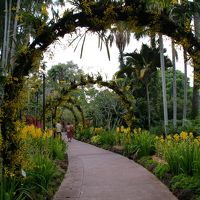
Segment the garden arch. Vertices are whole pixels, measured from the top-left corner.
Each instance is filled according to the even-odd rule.
[[[1,106],[1,130],[4,143],[9,145],[1,151],[4,166],[11,167],[12,154],[15,154],[18,148],[18,144],[16,144],[14,137],[17,133],[15,123],[17,119],[17,111],[20,106],[18,98],[25,82],[25,77],[29,74],[32,69],[37,69],[44,53],[48,46],[58,39],[58,38],[76,31],[78,27],[82,28],[83,27],[88,29],[88,31],[97,32],[102,36],[105,30],[119,21],[126,21],[129,25],[131,29],[135,31],[148,29],[152,34],[157,33],[162,33],[174,39],[178,43],[183,45],[193,60],[195,77],[194,75],[194,91],[198,93],[200,86],[200,42],[191,29],[188,29],[184,22],[183,13],[198,12],[194,9],[190,10],[195,7],[190,6],[193,2],[187,2],[188,4],[179,5],[174,4],[174,11],[178,10],[175,20],[171,14],[171,12],[167,11],[167,8],[163,9],[151,10],[148,1],[139,0],[109,1],[98,1],[94,0],[88,1],[81,1],[81,0],[76,3],[77,10],[67,10],[64,14],[62,18],[55,22],[51,21],[49,22],[36,19],[34,21],[36,35],[31,44],[27,44],[16,54],[12,73],[5,79],[4,88],[4,93],[3,102]],[[104,38],[107,48],[108,46],[108,38]],[[198,99],[195,100],[198,106]]]
[[[75,99],[67,95],[63,96],[61,97],[63,98],[59,98],[51,99],[51,100],[47,102],[46,107],[46,111],[51,111],[52,115],[52,122],[53,128],[55,128],[56,122],[57,108],[60,106],[69,110],[70,110],[74,117],[76,124],[78,123],[78,117],[76,115],[74,108],[75,107],[78,111],[80,113],[82,126],[85,127],[85,119],[82,108],[81,107],[76,101]],[[64,105],[61,104],[65,103],[64,104]],[[67,100],[66,98],[67,96]]]
[[[91,76],[87,75],[86,77],[82,77],[80,81],[77,81],[71,82],[71,84],[69,88],[63,88],[59,97],[54,98],[56,99],[51,99],[51,101],[47,102],[47,106],[49,109],[50,105],[54,107],[54,111],[53,117],[56,118],[56,113],[57,107],[61,105],[64,102],[70,102],[70,103],[74,101],[71,97],[70,99],[69,93],[74,90],[78,89],[79,86],[85,86],[89,84],[98,84],[99,86],[103,86],[108,88],[114,91],[120,98],[124,104],[128,112],[125,116],[125,120],[128,126],[131,128],[133,127],[134,115],[132,101],[126,97],[125,93],[124,93],[116,83],[115,81],[108,81],[110,82],[103,81],[101,76],[98,76],[95,78]],[[81,113],[82,115],[82,119],[84,119],[83,113]],[[55,127],[55,119],[54,122],[53,127]],[[57,102],[54,104],[52,104],[52,102]],[[67,100],[64,98],[68,97],[68,99]],[[83,121],[83,126],[85,126],[84,123]],[[82,108],[77,108],[80,109]]]

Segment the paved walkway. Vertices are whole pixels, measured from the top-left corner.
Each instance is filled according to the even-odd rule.
[[[69,166],[68,171],[59,189],[54,198],[54,200],[63,200],[67,199],[72,200],[177,200],[168,189],[168,188],[161,183],[157,178],[145,169],[133,161],[122,156],[96,147],[88,144],[87,144],[74,140],[69,145]]]

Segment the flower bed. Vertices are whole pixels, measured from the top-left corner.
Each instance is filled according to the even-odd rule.
[[[11,200],[18,199],[36,199],[38,200],[49,199],[53,196],[61,182],[67,169],[67,165],[66,144],[59,138],[53,138],[51,130],[44,132],[39,128],[32,125],[26,126],[18,122],[18,133],[16,139],[20,143],[20,148],[17,153],[17,154],[13,156],[13,161],[17,167],[17,165],[21,166],[20,175],[16,176],[14,172],[15,169],[9,169],[4,168],[5,173],[3,177],[1,177],[0,192],[1,196],[0,197],[1,200],[7,199]]]

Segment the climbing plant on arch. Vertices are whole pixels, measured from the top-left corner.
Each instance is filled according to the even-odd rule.
[[[77,109],[80,114],[82,126],[85,127],[85,119],[83,111],[80,105],[76,102],[75,98],[72,97],[68,94],[64,96],[63,97],[61,93],[60,96],[54,97],[52,99],[52,97],[47,100],[46,107],[46,112],[49,112],[50,110],[52,117],[52,123],[54,130],[56,125],[56,121],[57,111],[58,107],[66,108],[71,111],[74,117],[75,121],[75,125],[77,125],[78,121],[78,118],[74,109],[75,108]]]
[[[44,52],[50,44],[66,34],[74,33],[77,29],[83,27],[88,29],[88,31],[100,33],[111,27],[111,25],[119,21],[126,21],[132,31],[142,30],[148,28],[150,32],[158,33],[159,32],[173,38],[177,43],[181,44],[186,48],[188,53],[193,60],[195,76],[194,88],[198,91],[200,84],[200,42],[191,29],[187,27],[185,23],[177,23],[183,15],[177,14],[175,18],[171,17],[170,9],[160,9],[159,11],[155,9],[149,9],[149,1],[139,0],[110,1],[100,0],[73,0],[74,5],[76,6],[76,10],[66,10],[63,16],[55,22],[51,21],[50,22],[38,20],[34,21],[35,34],[32,42],[25,45],[23,47],[15,56],[14,62],[12,66],[13,70],[10,75],[6,77],[4,84],[4,93],[3,102],[1,106],[1,131],[5,147],[0,151],[3,159],[3,165],[9,168],[16,167],[16,171],[20,169],[20,166],[16,166],[12,161],[16,153],[18,146],[15,141],[16,129],[15,122],[17,119],[18,110],[20,110],[19,96],[25,83],[25,78],[33,69],[37,69]],[[188,2],[181,4],[176,3],[170,1],[171,8],[178,8],[181,14],[187,12],[193,14],[200,11],[195,7],[193,2]],[[108,42],[106,39],[106,44],[108,47]]]
[[[132,95],[128,96],[117,84],[117,82],[113,80],[111,81],[103,81],[101,76],[99,74],[96,78],[92,76],[86,75],[88,76],[82,76],[80,80],[81,81],[75,81],[71,82],[70,87],[63,87],[60,93],[60,94],[55,97],[51,97],[47,102],[47,108],[54,108],[53,118],[55,119],[56,117],[56,113],[58,105],[59,106],[63,104],[61,103],[68,103],[76,104],[76,106],[78,106],[75,102],[70,96],[70,92],[77,89],[81,86],[85,86],[93,84],[97,84],[100,86],[106,87],[112,90],[119,96],[122,101],[128,112],[124,117],[125,121],[127,124],[127,126],[132,127],[134,123],[134,112],[133,107],[134,99]],[[53,120],[54,122],[53,126],[55,127],[55,120]],[[82,119],[84,119],[84,116],[82,116]],[[81,108],[76,107],[79,109]]]

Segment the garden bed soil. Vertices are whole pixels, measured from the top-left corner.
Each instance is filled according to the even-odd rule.
[[[111,151],[119,154],[123,154],[124,147],[122,146],[116,145],[112,147],[111,150]]]

